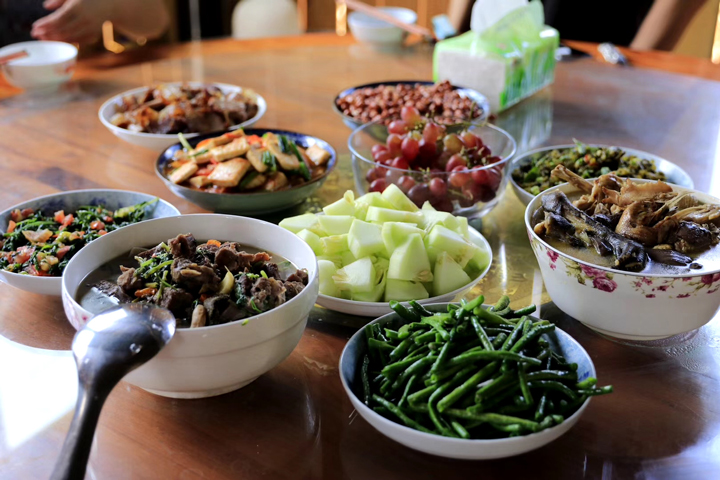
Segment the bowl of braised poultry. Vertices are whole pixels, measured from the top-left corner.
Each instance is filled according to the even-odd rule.
[[[312,249],[299,237],[273,224],[250,218],[210,214],[188,215],[145,222],[113,232],[90,244],[68,263],[62,282],[64,309],[71,324],[79,330],[92,316],[116,305],[128,302],[153,304],[167,308],[175,316],[177,328],[173,339],[159,355],[127,376],[124,380],[158,395],[180,398],[196,398],[218,395],[243,387],[284,360],[298,344],[318,294],[317,261]]]
[[[584,179],[559,165],[552,173],[568,183],[553,187],[533,199],[526,209],[525,222],[531,244],[539,264],[547,291],[559,308],[592,329],[612,337],[636,340],[655,340],[694,330],[710,321],[720,306],[720,200],[702,192],[647,179],[627,179],[608,174],[593,180]]]
[[[158,151],[163,150],[177,141],[177,134],[182,133],[188,138],[207,133],[252,126],[263,116],[267,108],[265,99],[252,90],[233,85],[218,83],[186,82],[173,82],[129,90],[107,100],[100,108],[98,116],[103,125],[116,136],[129,143]]]
[[[337,158],[334,150],[327,142],[311,136],[293,132],[269,129],[238,129],[229,132],[208,134],[189,139],[180,134],[180,142],[165,150],[156,162],[156,173],[175,194],[201,207],[214,212],[248,215],[264,214],[289,208],[304,201],[322,185],[336,164]]]

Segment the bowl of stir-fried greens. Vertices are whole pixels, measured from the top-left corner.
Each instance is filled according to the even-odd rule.
[[[129,191],[100,189],[90,189],[64,192],[36,198],[11,207],[0,213],[0,281],[26,291],[48,295],[61,296],[61,277],[67,264],[82,247],[106,234],[126,226],[149,219],[176,216],[181,214],[173,205],[152,195]]]
[[[510,164],[510,182],[518,198],[527,206],[535,196],[552,187],[566,182],[552,176],[551,172],[556,166],[561,164],[571,171],[586,179],[595,178],[608,173],[614,173],[620,177],[660,180],[687,188],[693,188],[694,184],[690,176],[681,168],[675,164],[656,155],[635,149],[607,145],[585,144],[577,141],[572,144],[543,147],[530,151],[516,157]]]

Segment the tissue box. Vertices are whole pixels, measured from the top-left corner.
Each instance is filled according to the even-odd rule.
[[[553,82],[556,62],[555,51],[560,43],[558,31],[545,25],[541,3],[534,1],[526,6],[513,10],[492,26],[479,33],[474,31],[437,43],[434,54],[434,81],[448,80],[454,85],[475,89],[487,97],[493,111],[497,113],[524,99]]]

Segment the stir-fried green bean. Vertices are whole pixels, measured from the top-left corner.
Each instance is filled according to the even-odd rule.
[[[401,319],[400,323],[384,325],[372,324],[364,329],[368,350],[361,367],[362,398],[385,417],[423,432],[458,438],[493,438],[523,435],[555,426],[574,413],[589,397],[612,392],[612,386],[597,387],[595,378],[578,379],[578,364],[570,363],[558,352],[552,352],[550,341],[544,337],[556,329],[550,322],[530,317],[534,306],[511,310],[509,297],[503,297],[489,309],[482,306],[483,297],[448,307],[447,312],[433,313],[413,301],[405,305],[393,301],[391,307]]]

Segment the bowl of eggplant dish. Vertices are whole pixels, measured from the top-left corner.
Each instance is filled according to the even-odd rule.
[[[0,281],[17,288],[34,293],[61,296],[61,277],[69,261],[86,245],[110,232],[144,220],[179,215],[179,211],[169,203],[152,195],[129,191],[92,189],[63,192],[36,198],[11,207],[0,213]]]
[[[204,135],[190,139],[180,135],[180,143],[169,147],[159,158],[156,165],[156,173],[173,193],[203,208],[214,212],[247,215],[265,214],[289,208],[304,201],[321,187],[336,164],[337,158],[334,150],[327,142],[311,136],[287,131],[266,129],[239,129],[229,132]]]
[[[694,330],[711,320],[720,306],[720,200],[704,193],[658,181],[643,179],[624,179],[609,173],[594,180],[584,179],[560,165],[552,173],[568,182],[551,188],[535,198],[527,207],[525,215],[526,228],[549,294],[558,307],[587,326],[609,336],[638,340],[654,340]]]
[[[608,173],[614,173],[620,177],[660,180],[687,188],[693,188],[694,184],[690,176],[681,168],[675,164],[654,154],[630,148],[602,145],[587,145],[576,140],[575,144],[542,147],[517,156],[509,164],[511,184],[518,198],[526,205],[537,195],[554,186],[564,183],[564,180],[552,175],[552,169],[561,164],[568,169],[586,179],[595,178]]]
[[[63,279],[63,304],[70,323],[79,330],[92,316],[116,305],[128,302],[153,304],[167,308],[175,316],[177,328],[174,338],[159,355],[126,377],[127,381],[156,394],[180,398],[193,398],[217,395],[241,388],[272,368],[288,356],[298,343],[318,294],[317,266],[314,253],[303,240],[273,224],[249,218],[202,213],[147,222],[106,235],[83,251],[68,264]]]

